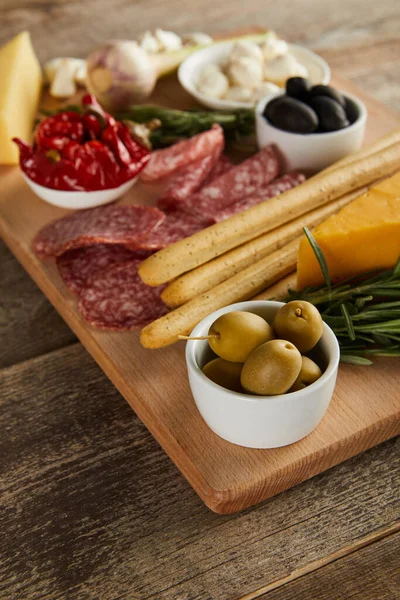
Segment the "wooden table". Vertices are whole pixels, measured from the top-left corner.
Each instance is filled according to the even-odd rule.
[[[400,595],[398,559],[400,547],[399,440],[393,439],[254,508],[235,515],[218,517],[206,508],[4,245],[0,245],[0,423],[1,430],[0,595],[1,600],[92,599],[222,600],[264,598],[268,600],[399,599]],[[182,0],[113,0],[20,2],[0,0],[0,44],[23,28],[29,28],[41,60],[58,55],[83,55],[96,43],[108,37],[133,37],[142,30],[161,25],[182,32],[188,29],[214,31],[263,23],[278,30],[284,37],[317,49],[334,67],[375,96],[400,110],[400,16],[397,0],[342,0],[332,3],[304,0],[275,2],[264,0],[232,0],[228,3]]]

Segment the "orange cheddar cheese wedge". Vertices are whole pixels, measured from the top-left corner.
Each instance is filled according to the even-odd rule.
[[[394,266],[400,255],[400,172],[375,186],[333,215],[315,229],[313,234],[326,259],[331,280],[334,282],[375,270],[387,269]],[[301,289],[308,286],[317,286],[325,284],[319,264],[305,235],[301,240],[298,253],[297,276],[297,288]]]

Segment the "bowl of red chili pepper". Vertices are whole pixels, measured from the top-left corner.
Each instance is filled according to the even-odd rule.
[[[64,111],[43,119],[36,128],[32,146],[15,137],[13,141],[18,145],[20,152],[20,166],[24,178],[35,194],[44,200],[59,207],[75,209],[88,208],[111,202],[122,196],[136,181],[137,176],[149,160],[150,151],[133,139],[128,125],[117,121],[109,114],[104,111],[92,95],[85,95],[82,100],[82,108],[80,112]]]

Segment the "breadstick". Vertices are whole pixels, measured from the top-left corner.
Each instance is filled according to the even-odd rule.
[[[356,162],[313,178],[279,196],[257,205],[224,221],[207,228],[164,249],[147,258],[139,267],[139,273],[143,281],[149,285],[156,286],[169,281],[182,274],[252,239],[302,215],[322,205],[327,204],[384,176],[392,173],[400,168],[400,142]]]
[[[241,271],[250,265],[285,245],[303,233],[303,227],[315,227],[368,189],[364,189],[351,193],[331,203],[294,220],[238,247],[182,275],[170,283],[161,295],[164,302],[171,308],[175,308],[187,302],[202,293],[212,288]]]
[[[291,272],[295,269],[300,237],[286,246],[268,256],[212,289],[153,322],[142,330],[140,340],[143,346],[147,348],[160,348],[171,344],[177,341],[179,335],[188,335],[199,321],[217,309],[233,303],[249,299],[253,296]]]
[[[259,294],[258,294],[251,300],[276,300],[280,301],[288,296],[289,289],[295,290],[296,288],[297,276],[296,271],[285,277],[277,282]]]
[[[356,152],[351,154],[327,167],[322,173],[324,173],[353,163],[362,158],[367,157],[392,145],[400,142],[400,128],[396,128],[374,142]]]

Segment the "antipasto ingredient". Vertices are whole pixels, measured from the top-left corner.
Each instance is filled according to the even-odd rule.
[[[319,366],[312,360],[306,356],[302,356],[302,364],[299,375],[290,389],[289,392],[293,392],[301,390],[307,387],[316,381],[322,376],[322,372]]]
[[[259,395],[277,395],[286,393],[295,382],[300,372],[302,364],[302,358],[300,353],[296,347],[291,343],[283,339],[274,339],[259,346],[252,352],[244,364],[241,373],[241,383],[246,392]]]
[[[30,141],[32,137],[33,125],[37,110],[42,86],[42,76],[39,62],[34,52],[28,32],[22,32],[0,49],[0,164],[18,164],[19,156],[18,148],[10,141],[14,136]]]
[[[357,196],[359,192],[354,192],[328,205],[311,212],[222,255],[173,280],[165,289],[162,294],[163,301],[171,308],[175,308],[209,290],[238,273],[256,261],[277,250],[302,234],[304,226],[309,227],[314,227],[339,210]]]
[[[48,117],[41,121],[35,131],[34,144],[31,146],[16,138],[12,139],[20,149],[20,165],[25,174],[36,183],[49,188],[67,191],[90,191],[114,188],[132,179],[142,170],[149,159],[149,151],[134,140],[125,124],[116,121],[113,117],[102,110],[92,95],[86,95],[82,100],[82,112],[66,111]]]
[[[275,316],[272,326],[277,337],[287,340],[296,346],[301,353],[305,353],[311,350],[319,341],[323,333],[323,322],[320,313],[311,303],[302,301],[291,301],[281,307]]]
[[[280,96],[271,103],[267,103],[264,114],[271,123],[277,128],[294,133],[303,134],[307,134],[315,132],[318,127],[319,123],[318,117],[315,111],[308,105],[294,98],[287,96]]]
[[[224,314],[217,318],[208,330],[208,341],[211,348],[219,357],[229,361],[243,363],[254,349],[265,342],[271,340],[274,336],[271,326],[261,317],[253,313],[242,311],[232,311]]]
[[[48,61],[44,66],[44,70],[45,82],[49,84],[49,92],[51,96],[58,98],[67,98],[75,94],[77,90],[77,85],[86,85],[86,60],[70,57],[63,58],[55,58]]]
[[[256,154],[231,169],[225,174],[206,185],[196,194],[188,198],[186,202],[181,204],[181,208],[192,214],[196,215],[200,218],[212,219],[217,212],[223,210],[246,196],[258,194],[273,180],[277,177],[279,170],[279,156],[274,146],[266,146]]]
[[[203,70],[200,75],[197,85],[199,92],[207,96],[214,98],[221,98],[227,93],[229,86],[229,81],[225,74],[219,69],[217,65],[209,64]]]
[[[372,188],[318,226],[313,234],[325,255],[331,280],[335,282],[369,271],[391,268],[396,262],[400,253],[400,173],[397,174]],[[323,277],[316,258],[305,235],[300,242],[297,270],[297,279],[298,289],[323,284]]]
[[[219,222],[228,218],[238,213],[248,209],[255,205],[281,194],[299,185],[305,181],[305,176],[300,173],[292,172],[274,180],[270,183],[261,189],[254,195],[246,196],[214,214],[212,218],[210,215],[210,222]]]
[[[325,322],[332,328],[338,339],[341,353],[341,361],[357,365],[372,365],[370,358],[374,356],[400,357],[400,322],[399,318],[400,300],[400,256],[394,268],[386,271],[367,273],[348,279],[342,284],[332,284],[326,266],[326,258],[310,232],[306,231],[325,277],[325,286],[314,290],[309,288],[298,292],[290,290],[287,301],[298,300],[305,300],[317,306]]]
[[[187,111],[175,110],[153,105],[132,105],[125,111],[117,114],[117,118],[121,120],[130,120],[140,123],[147,123],[153,119],[161,120],[161,127],[151,133],[150,140],[153,148],[169,146],[185,138],[190,138],[203,131],[210,129],[213,124],[218,124],[223,128],[226,141],[239,140],[254,133],[254,111],[247,109],[232,111],[216,112],[197,110]]]
[[[141,342],[144,347],[151,348],[157,348],[169,345],[177,341],[179,335],[188,335],[199,321],[218,309],[233,303],[249,299],[294,270],[299,241],[295,240],[280,250],[257,262],[246,269],[215,287],[212,291],[200,295],[184,305],[172,311],[143,329],[141,333]]]
[[[344,95],[336,89],[331,86],[319,84],[320,85],[315,85],[309,88],[308,98],[320,97],[320,96],[329,98],[334,101],[345,109],[346,105],[346,99]]]
[[[213,382],[229,390],[243,394],[243,390],[240,382],[240,378],[242,367],[242,363],[236,363],[225,360],[221,358],[216,358],[205,365],[202,370],[205,375]]]
[[[281,195],[268,201],[257,205],[220,223],[215,224],[185,240],[168,247],[145,260],[140,267],[139,272],[144,281],[150,285],[159,285],[217,257],[232,249],[314,209],[327,204],[351,192],[392,173],[400,168],[400,142],[380,151],[337,169],[328,170]]]
[[[301,77],[292,77],[287,80],[286,85],[286,95],[302,101],[309,97],[308,96],[309,90],[311,89],[312,85],[311,81],[305,78]]]
[[[150,250],[155,251],[166,247],[171,244],[183,239],[203,229],[208,225],[189,214],[177,211],[173,211],[168,213],[162,223],[155,228],[140,241],[139,246],[141,250]],[[137,247],[134,242],[133,248]]]
[[[207,157],[219,148],[223,148],[223,133],[222,128],[218,125],[213,125],[211,129],[187,140],[183,140],[168,148],[159,150],[152,153],[149,161],[139,177],[146,182],[154,182],[169,176],[178,170],[190,164]]]
[[[93,276],[96,272],[112,265],[136,258],[136,254],[120,244],[96,244],[96,245],[70,250],[57,257],[57,266],[62,279],[70,290],[77,294],[81,291],[86,284],[89,278]]]
[[[86,286],[81,290],[79,302],[79,310],[83,317],[92,325],[98,328],[110,330],[125,331],[140,328],[165,313],[167,309],[160,298],[160,289],[152,288],[143,284],[138,275],[137,270],[140,260],[134,260],[112,265],[98,272],[88,281]]]
[[[71,249],[100,244],[126,244],[132,247],[139,247],[142,240],[165,219],[165,215],[156,208],[140,206],[119,206],[109,205],[83,211],[79,211],[52,222],[42,228],[33,241],[33,247],[36,254],[42,258],[50,256],[58,256]]]
[[[335,131],[346,128],[350,124],[344,109],[339,103],[327,96],[315,96],[310,101],[310,105],[317,115],[318,116],[319,126],[323,132]]]

